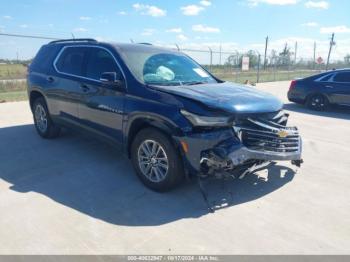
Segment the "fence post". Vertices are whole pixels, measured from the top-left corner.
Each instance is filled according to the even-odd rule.
[[[209,47],[208,46],[210,53],[210,63],[209,70],[212,71],[212,65],[213,53],[211,48]]]
[[[259,53],[258,57],[258,61],[257,76],[257,83],[259,83],[260,71],[260,62],[261,56]]]

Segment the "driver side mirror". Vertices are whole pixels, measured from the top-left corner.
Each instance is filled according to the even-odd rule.
[[[116,72],[103,72],[100,77],[100,81],[104,84],[113,88],[117,88],[119,89],[123,88],[124,84],[124,83],[118,76]]]

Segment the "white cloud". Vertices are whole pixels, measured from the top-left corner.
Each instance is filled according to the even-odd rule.
[[[309,22],[302,24],[302,26],[311,27],[317,27],[318,25],[318,23],[316,22]]]
[[[121,15],[127,15],[127,12],[123,11],[119,11],[118,14]]]
[[[24,29],[29,27],[28,26],[27,24],[26,24],[21,24],[20,27]]]
[[[204,6],[210,6],[211,4],[211,2],[207,0],[204,0],[200,1],[200,4]]]
[[[182,33],[182,28],[173,28],[166,30],[166,32],[175,33]]]
[[[187,38],[184,34],[178,34],[177,37],[177,39],[181,41],[185,41],[188,40],[188,36]]]
[[[77,27],[79,28],[75,28],[74,31],[77,32],[87,32],[88,30],[87,29],[82,27]]]
[[[197,32],[212,33],[219,33],[220,31],[220,29],[218,28],[206,26],[201,24],[197,24],[192,26],[192,30]]]
[[[153,35],[156,30],[152,28],[146,28],[146,30],[145,28],[141,34],[143,36],[149,36]]]
[[[12,16],[6,15],[2,17],[5,19],[10,20],[12,19]]]
[[[139,11],[144,15],[148,15],[154,17],[159,17],[166,16],[167,11],[159,8],[156,6],[147,5],[136,3],[137,4],[133,4],[133,8],[137,11]]]
[[[182,11],[183,15],[190,16],[195,16],[199,14],[200,12],[204,10],[205,9],[201,6],[195,5],[187,5],[189,6],[184,6],[180,8]]]
[[[337,33],[350,33],[350,27],[348,27],[344,25],[338,25],[340,26],[326,27],[321,27],[320,29],[320,33],[324,34]]]
[[[248,5],[252,7],[258,6],[260,4],[279,5],[291,5],[298,4],[296,3],[300,0],[246,0],[248,1]]]
[[[81,19],[79,20],[86,21],[91,20],[91,17],[86,16],[82,16],[78,18]]]
[[[325,1],[309,1],[305,3],[305,7],[309,8],[324,9],[328,9],[329,7],[329,3]]]

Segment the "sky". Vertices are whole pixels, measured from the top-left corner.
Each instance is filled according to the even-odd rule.
[[[126,42],[147,42],[159,45],[172,47],[176,44],[183,48],[219,50],[221,45],[222,50],[227,52],[255,50],[263,54],[264,50],[265,37],[269,36],[268,54],[274,49],[280,52],[286,42],[293,48],[298,41],[297,58],[312,59],[314,42],[317,43],[316,55],[326,58],[331,35],[334,31],[336,44],[332,55],[332,59],[341,59],[350,52],[350,1],[344,0],[311,1],[307,0],[173,0],[49,0],[18,0],[14,1],[0,0],[0,33],[22,34],[53,37],[57,38],[86,37],[93,37],[101,41]],[[41,45],[45,44],[47,40],[26,39],[0,36],[0,58],[15,59],[18,53],[19,58],[25,59],[33,57]]]

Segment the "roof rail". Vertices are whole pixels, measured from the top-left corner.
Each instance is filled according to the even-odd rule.
[[[77,38],[73,39],[64,39],[52,41],[48,44],[58,43],[65,42],[97,42],[97,40],[90,38]]]
[[[137,44],[148,45],[153,45],[151,43],[142,42],[140,43]]]

